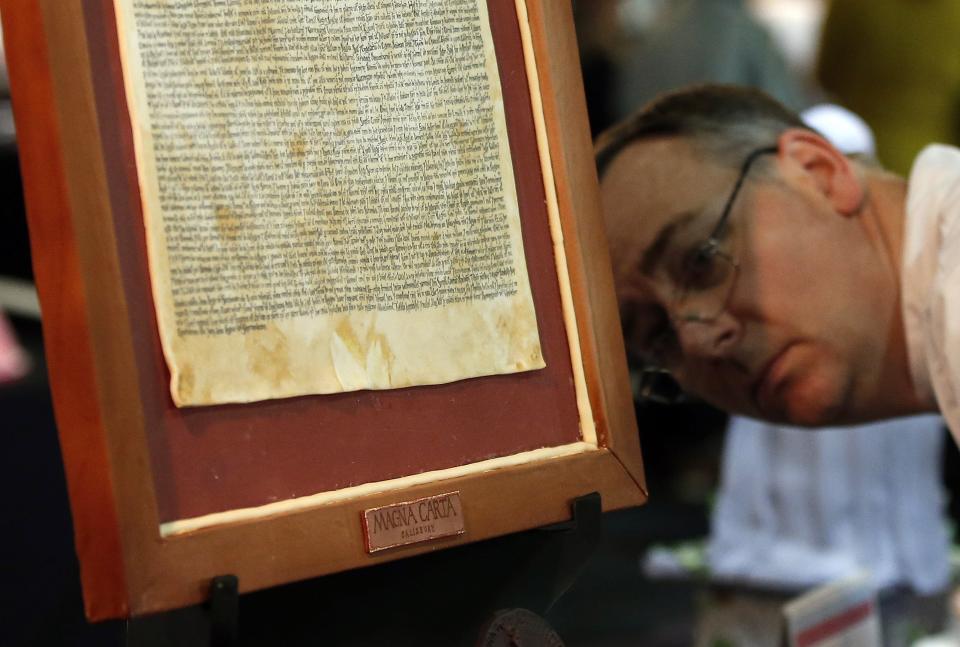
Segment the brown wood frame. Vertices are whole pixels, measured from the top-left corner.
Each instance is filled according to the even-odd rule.
[[[120,322],[128,322],[113,230],[104,214],[111,212],[97,116],[82,5],[89,0],[4,1],[2,16],[21,156],[36,279],[42,305],[48,364],[71,502],[87,616],[93,620],[154,612],[199,602],[206,598],[211,578],[226,573],[237,574],[243,592],[493,537],[570,518],[569,500],[592,491],[601,492],[605,510],[641,504],[647,498],[605,236],[599,212],[599,198],[570,3],[553,0],[527,0],[527,4],[589,396],[597,428],[599,450],[419,486],[164,539],[160,535],[142,408],[129,386],[136,378],[131,330]],[[362,510],[455,490],[470,504],[467,535],[368,556],[359,522]],[[530,493],[504,513],[503,497],[510,492]]]

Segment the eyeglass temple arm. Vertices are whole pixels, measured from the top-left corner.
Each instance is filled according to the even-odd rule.
[[[724,207],[721,217],[714,228],[708,240],[713,241],[718,238],[727,222],[733,204],[742,186],[746,179],[748,171],[755,161],[755,160],[764,155],[777,153],[779,150],[779,146],[770,146],[753,150],[746,158],[741,166],[740,173],[733,190],[730,195]]]

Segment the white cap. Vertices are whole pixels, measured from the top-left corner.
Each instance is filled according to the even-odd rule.
[[[833,104],[821,104],[803,111],[800,116],[807,125],[820,133],[844,154],[863,154],[875,157],[876,150],[874,136],[871,129],[864,120],[854,113],[840,106]]]

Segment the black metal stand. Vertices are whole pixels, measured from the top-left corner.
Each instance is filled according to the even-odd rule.
[[[599,546],[602,536],[602,504],[600,494],[595,492],[575,499],[571,504],[572,512],[571,521],[545,527],[540,531],[562,533],[564,543],[561,563],[557,569],[557,578],[553,593],[546,610],[547,611],[568,591]]]
[[[571,587],[597,549],[602,537],[602,505],[599,493],[593,493],[576,498],[571,504],[572,516],[570,521],[543,527],[534,532],[532,537],[537,552],[524,564],[499,600],[495,611],[481,631],[476,644],[485,647],[513,646],[518,647],[562,647],[562,641],[553,631],[544,617]]]
[[[209,603],[211,647],[236,647],[238,643],[239,631],[238,627],[239,607],[238,578],[234,575],[216,576],[211,582],[211,595]]]
[[[579,497],[571,502],[572,518],[568,521],[540,528],[532,533],[533,550],[516,574],[512,583],[503,596],[501,608],[517,606],[546,614],[571,586],[599,545],[602,534],[601,498],[597,492]],[[517,604],[508,604],[512,600]]]

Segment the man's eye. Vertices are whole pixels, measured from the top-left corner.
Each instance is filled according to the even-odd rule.
[[[685,289],[694,290],[708,288],[722,281],[724,277],[725,263],[718,257],[716,248],[711,246],[699,246],[688,254],[683,265],[683,284]]]

